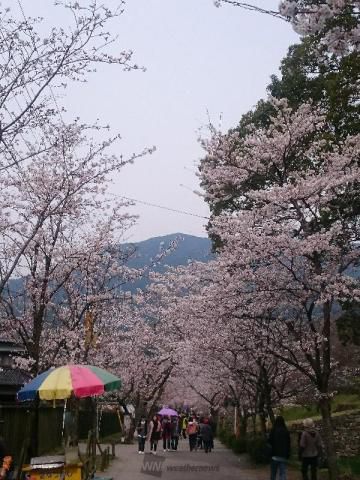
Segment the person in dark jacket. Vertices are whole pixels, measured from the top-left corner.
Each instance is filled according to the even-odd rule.
[[[212,429],[207,418],[204,418],[202,423],[200,425],[200,431],[204,447],[205,453],[211,452],[213,440],[213,434]]]
[[[199,422],[199,426],[197,436],[197,448],[199,449],[203,449],[203,440],[201,432],[201,426],[204,422],[204,418],[202,417],[200,417]]]
[[[322,441],[320,436],[315,427],[314,421],[311,418],[303,420],[304,430],[302,433],[300,438],[299,449],[299,454],[301,458],[302,462],[302,472],[303,480],[308,480],[308,471],[310,466],[311,474],[311,480],[317,480],[317,474],[318,458],[322,451]]]
[[[180,431],[179,422],[177,417],[172,417],[171,422],[171,450],[173,451],[177,451],[179,439]]]
[[[278,416],[275,420],[272,430],[270,432],[268,441],[271,447],[271,480],[276,480],[278,470],[279,472],[279,480],[286,480],[287,462],[290,456],[291,448],[290,434],[287,428],[283,417]]]
[[[210,426],[212,431],[211,448],[212,449],[214,449],[214,438],[216,434],[216,427],[217,429],[216,422],[215,423],[214,418],[210,415],[208,419],[208,422]]]
[[[140,454],[144,454],[146,438],[147,438],[148,428],[148,424],[146,419],[143,415],[138,423],[137,428],[138,441],[139,449],[138,453]]]
[[[164,452],[169,451],[170,451],[171,447],[171,434],[172,432],[171,421],[170,417],[164,417],[162,421],[162,428],[163,448]]]

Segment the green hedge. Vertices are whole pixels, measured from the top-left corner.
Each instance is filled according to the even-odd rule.
[[[221,442],[229,448],[233,450],[236,454],[248,453],[253,462],[260,464],[264,464],[268,463],[270,459],[266,439],[261,435],[252,435],[248,434],[246,438],[242,437],[238,438],[231,432],[225,429],[223,429],[218,431],[218,437]]]
[[[239,454],[246,453],[247,451],[247,442],[246,438],[237,438],[234,436],[231,440],[230,446],[234,452]]]
[[[267,440],[263,435],[252,435],[247,437],[247,452],[252,460],[256,464],[266,464],[270,462],[270,454],[268,445]]]

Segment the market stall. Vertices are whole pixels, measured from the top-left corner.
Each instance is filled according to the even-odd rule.
[[[86,365],[68,365],[50,369],[36,377],[22,388],[17,395],[19,401],[34,401],[43,400],[55,402],[59,400],[64,401],[64,409],[62,427],[63,435],[65,430],[67,414],[75,415],[77,413],[67,411],[67,404],[70,399],[92,398],[93,412],[93,427],[89,434],[85,453],[81,453],[77,447],[76,452],[73,448],[71,456],[65,454],[70,452],[65,450],[63,456],[32,457],[29,465],[23,466],[22,471],[26,478],[33,480],[45,479],[50,480],[61,480],[65,478],[71,480],[87,480],[94,477],[96,466],[96,442],[97,420],[95,398],[107,392],[120,388],[122,382],[119,378],[107,371],[94,366]]]

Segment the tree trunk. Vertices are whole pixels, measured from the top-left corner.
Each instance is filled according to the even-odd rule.
[[[267,409],[270,420],[272,425],[274,425],[275,421],[275,415],[271,404],[268,404]]]
[[[130,427],[127,433],[126,439],[127,443],[134,443],[134,436],[136,428],[135,417],[134,418],[131,414],[130,417]]]
[[[253,434],[256,434],[256,418],[257,418],[256,414],[253,414],[252,416],[252,420]]]
[[[235,435],[236,438],[239,438],[239,414],[240,416],[239,408],[240,407],[236,406],[234,408],[234,422],[233,431]]]
[[[210,409],[210,413],[212,420],[214,433],[217,433],[218,430],[219,418],[218,410],[214,408],[211,405]]]
[[[261,431],[261,432],[264,436],[267,432],[266,417],[267,416],[263,413],[265,412],[260,412],[259,415]]]
[[[241,415],[241,416],[239,419],[239,438],[246,438],[247,432],[248,421],[248,417],[245,415]]]
[[[337,457],[335,446],[333,427],[332,423],[331,414],[331,407],[330,400],[327,398],[321,400],[319,405],[322,417],[323,425],[323,439],[325,446],[328,464],[329,472],[329,480],[337,480],[338,476]]]
[[[267,419],[267,412],[265,406],[265,399],[262,391],[261,395],[260,393],[260,398],[258,404],[258,416],[259,414],[260,423],[261,433],[265,435],[267,431],[267,425],[266,427]]]

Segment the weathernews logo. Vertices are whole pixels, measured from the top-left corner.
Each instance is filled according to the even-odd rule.
[[[161,477],[163,469],[163,464],[165,461],[165,457],[157,456],[156,457],[151,454],[145,454],[143,464],[141,468],[141,473],[149,475],[156,477]]]
[[[164,470],[167,472],[219,472],[221,466],[217,465],[193,465],[189,464],[177,465],[168,465],[164,468],[165,457],[155,457],[150,454],[145,454],[143,464],[141,468],[141,473],[149,475],[156,477],[161,477]]]

